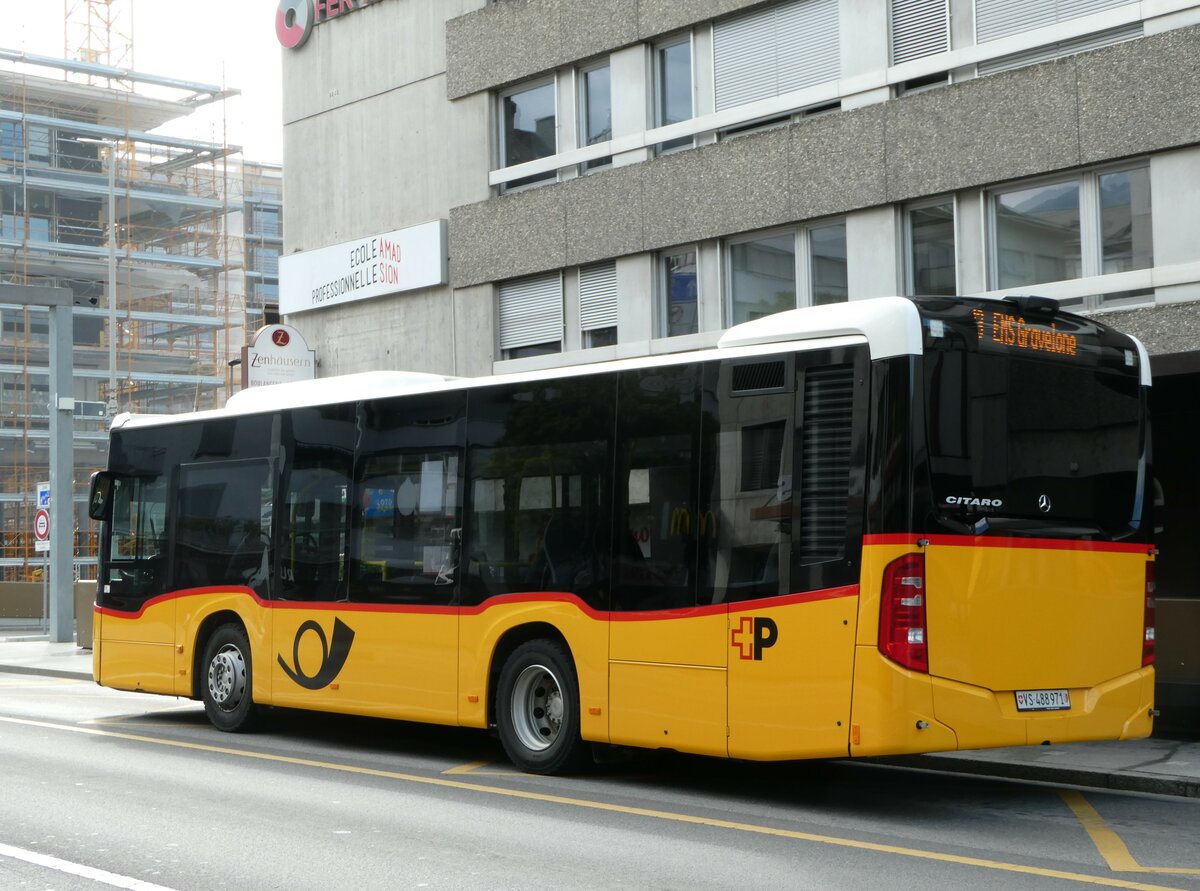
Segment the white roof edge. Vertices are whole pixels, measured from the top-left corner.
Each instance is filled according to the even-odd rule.
[[[914,303],[903,297],[889,296],[785,311],[738,325],[728,330],[718,341],[718,348],[725,348],[790,341],[800,341],[846,335],[860,335],[866,338],[872,360],[903,355],[920,355],[923,351],[920,315]]]
[[[242,414],[373,398],[391,395],[447,382],[456,378],[432,373],[396,371],[368,371],[331,377],[248,388],[232,394],[226,402],[225,409],[227,413]]]
[[[1144,386],[1152,386],[1152,378],[1149,354],[1144,345],[1138,338],[1127,334],[1136,346],[1138,352],[1140,375],[1140,383]]]

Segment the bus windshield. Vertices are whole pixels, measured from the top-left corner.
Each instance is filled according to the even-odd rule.
[[[1144,407],[1135,354],[1125,345],[1108,343],[1077,328],[1060,353],[1020,347],[998,349],[990,328],[978,323],[978,311],[953,337],[950,333],[957,325],[926,320],[927,346],[924,368],[930,477],[938,518],[951,528],[971,527],[971,531],[1109,539],[1130,537],[1140,526],[1145,465]],[[1038,326],[1039,330],[1071,331],[1071,316]]]

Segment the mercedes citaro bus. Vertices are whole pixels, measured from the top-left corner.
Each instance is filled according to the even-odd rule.
[[[109,467],[94,477],[89,514],[103,523],[94,643],[94,677],[108,687],[201,699],[214,726],[245,730],[270,706],[494,729],[517,767],[544,774],[575,769],[596,743],[761,760],[906,753],[1147,736],[1153,720],[1154,550],[1149,535],[1148,357],[1138,341],[1042,299],[889,298],[785,311],[729,329],[715,349],[473,379],[411,373],[371,373],[240,391],[221,409],[176,416],[118,416],[112,424]]]

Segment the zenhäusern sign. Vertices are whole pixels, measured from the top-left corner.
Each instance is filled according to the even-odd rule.
[[[349,242],[281,257],[279,263],[280,287],[280,312],[286,315],[399,292],[447,284],[448,278],[446,220],[439,220],[386,233],[371,234]]]
[[[250,344],[242,347],[242,388],[271,385],[315,378],[315,351],[311,350],[300,332],[293,327],[285,325],[270,325],[259,328]]]

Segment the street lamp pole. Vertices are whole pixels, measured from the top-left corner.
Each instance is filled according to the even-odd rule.
[[[117,335],[116,290],[116,239],[117,231],[115,215],[115,190],[116,144],[115,140],[108,143],[108,197],[107,220],[108,256],[108,282],[106,298],[108,321],[108,346],[109,386],[107,406],[107,412],[110,419],[115,416],[117,409],[116,371],[117,353],[116,343]]]

